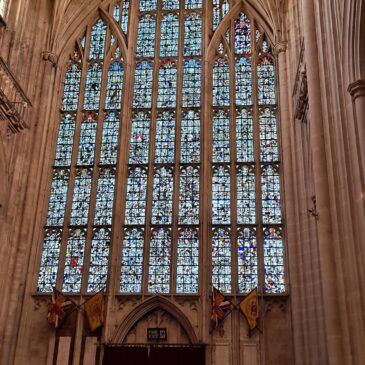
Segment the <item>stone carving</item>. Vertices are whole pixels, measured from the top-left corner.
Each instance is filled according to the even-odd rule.
[[[304,43],[302,46],[296,77],[293,93],[294,108],[295,114],[295,119],[300,121],[305,124],[307,120],[307,113],[309,105],[308,102],[308,88],[307,79],[306,66],[304,62]]]
[[[53,67],[57,66],[58,60],[58,59],[57,55],[51,52],[46,51],[44,52],[43,53],[43,60],[47,61],[51,63]]]

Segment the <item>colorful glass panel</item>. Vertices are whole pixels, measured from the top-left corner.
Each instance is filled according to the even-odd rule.
[[[244,165],[238,167],[236,180],[237,182],[237,224],[256,224],[256,212],[255,189],[255,173],[253,165]]]
[[[57,278],[61,245],[62,234],[62,230],[53,228],[49,228],[51,229],[46,229],[43,244],[42,254],[38,279],[37,292],[52,292],[54,287],[56,287]]]
[[[155,37],[156,21],[153,15],[148,14],[140,18],[138,29],[137,42],[137,46],[136,57],[154,57],[155,41]]]
[[[148,282],[148,291],[155,294],[164,293],[169,293],[170,289],[171,253],[171,230],[168,228],[159,228],[152,231],[151,235],[150,244],[149,269]]]
[[[103,127],[101,147],[100,158],[100,165],[115,165],[117,162],[117,158],[119,142],[119,113],[115,112],[111,112],[106,114],[103,122]]]
[[[112,225],[112,220],[114,199],[115,179],[115,168],[99,168],[99,177],[97,186],[94,225]]]
[[[163,112],[158,115],[156,123],[155,149],[155,163],[173,163],[175,155],[175,112]]]
[[[166,60],[161,63],[159,71],[158,90],[157,108],[172,108],[176,107],[176,103],[177,71],[175,62],[170,60]]]
[[[86,225],[88,220],[89,208],[90,197],[92,180],[92,169],[83,168],[77,170],[76,175],[74,186],[70,224],[74,226]]]
[[[281,209],[280,186],[280,182],[279,165],[263,165],[262,168],[262,216],[264,224],[280,224],[282,221]]]
[[[87,290],[90,294],[90,292],[96,292],[107,289],[106,288],[108,273],[109,257],[111,234],[111,228],[95,228],[93,232],[93,236],[91,244],[90,260],[89,269],[88,286]]]
[[[202,21],[200,15],[195,13],[189,15],[184,22],[184,48],[183,52],[184,56],[195,56],[201,54],[202,38]]]
[[[56,154],[55,159],[54,166],[70,166],[71,164],[72,155],[74,139],[75,123],[75,115],[71,114],[62,115],[62,119],[59,128],[57,140]]]
[[[263,56],[259,61],[257,66],[258,84],[258,100],[260,105],[268,105],[276,103],[276,98],[275,75],[275,70],[274,63],[271,57],[267,56]]]
[[[106,26],[102,20],[98,20],[96,24],[93,27],[91,33],[90,47],[89,58],[91,60],[100,60],[104,59],[105,48],[106,32]]]
[[[257,287],[258,287],[258,264],[257,253],[256,228],[242,228],[238,233],[237,245],[238,255],[238,293],[248,293]]]
[[[274,109],[266,108],[260,111],[259,121],[260,127],[260,156],[262,162],[275,162],[279,161],[279,155],[278,136],[277,131],[276,110]]]
[[[141,11],[151,11],[156,10],[157,6],[157,0],[140,0],[139,3],[140,12]]]
[[[279,294],[285,292],[285,273],[284,252],[284,248],[282,238],[282,229],[279,227],[268,227],[264,229],[263,245],[264,251],[264,267],[265,292],[271,294]]]
[[[251,62],[247,57],[242,57],[237,59],[235,67],[235,81],[236,103],[237,106],[250,105],[252,104],[252,69]]]
[[[228,168],[223,166],[216,166],[213,171],[212,188],[212,224],[229,224],[231,220],[230,207],[231,207],[230,200],[230,173]]]
[[[63,92],[62,107],[60,108],[64,111],[76,111],[78,107],[79,93],[80,90],[81,72],[80,66],[77,64],[72,64],[68,69],[65,75],[64,91]]]
[[[235,22],[234,26],[235,32],[235,53],[238,54],[246,54],[250,52],[251,48],[251,26],[249,18],[245,15],[246,14],[241,13],[238,18]]]
[[[179,230],[179,236],[177,246],[177,258],[176,291],[178,293],[192,293],[190,294],[198,293],[199,287],[199,231],[194,228],[185,228]]]
[[[68,293],[77,293],[81,291],[81,287],[83,271],[84,259],[84,254],[86,239],[86,229],[78,229],[70,229],[69,234],[69,238],[67,244],[64,270],[62,291]]]
[[[135,74],[134,95],[133,108],[151,108],[152,94],[153,70],[152,62],[143,61],[137,64]]]
[[[179,20],[177,15],[172,14],[168,14],[162,18],[161,24],[160,47],[160,57],[177,56],[178,54],[179,32]]]
[[[218,26],[220,22],[227,13],[228,13],[229,9],[229,4],[228,0],[213,0],[213,30],[215,30]]]
[[[229,89],[230,81],[230,74],[228,61],[220,57],[215,63],[213,70],[213,91],[212,89],[213,97],[213,106],[228,106],[230,103],[230,93]]]
[[[244,109],[237,111],[236,122],[236,146],[237,162],[254,162],[254,132],[252,112],[250,109]]]
[[[200,113],[190,110],[182,115],[181,125],[180,148],[180,163],[200,163]]]
[[[66,207],[69,178],[70,171],[67,169],[58,169],[54,170],[48,207],[48,212],[46,226],[62,226],[64,222],[65,207]]]
[[[143,225],[145,222],[146,203],[147,187],[147,172],[144,168],[136,167],[134,168],[129,168],[129,172],[127,186],[126,206],[125,211],[125,224],[132,225]]]
[[[123,3],[122,13],[121,20],[121,27],[124,33],[127,34],[128,31],[129,15],[130,0],[124,0]]]
[[[139,112],[134,115],[132,121],[131,137],[130,142],[129,164],[147,164],[149,159],[149,150],[150,128],[150,114],[146,112]]]
[[[197,9],[202,7],[202,0],[185,0],[185,9]]]
[[[84,110],[98,110],[99,108],[100,96],[101,90],[102,72],[102,68],[99,64],[95,63],[96,64],[90,64],[88,68],[86,81],[84,101]]]
[[[200,107],[201,83],[201,62],[194,59],[192,59],[184,62],[183,71],[183,83],[182,87],[183,99],[183,107]]]
[[[137,293],[141,292],[142,288],[143,261],[144,243],[144,233],[143,229],[132,228],[134,229],[125,229],[121,258],[121,267],[120,290],[121,292],[130,293]]]
[[[231,252],[230,233],[230,229],[221,228],[217,228],[213,230],[212,245],[212,286],[218,289],[222,292],[227,293],[231,293]]]
[[[199,213],[200,190],[199,181],[200,175],[198,167],[188,166],[186,167],[182,167],[180,171],[180,185],[179,208],[179,224],[199,224]]]
[[[153,224],[172,224],[172,209],[173,201],[172,203],[173,191],[173,174],[171,169],[164,167],[155,170],[154,176],[153,189],[152,215],[151,222]]]
[[[79,166],[84,166],[93,165],[94,161],[95,149],[96,138],[97,128],[97,121],[95,120],[95,116],[90,116],[84,120],[81,124],[80,133],[77,164]]]
[[[123,65],[118,61],[114,61],[110,66],[108,72],[107,84],[106,95],[105,109],[121,109],[121,102],[123,82],[124,70]]]
[[[213,163],[222,162],[230,162],[230,120],[228,115],[224,110],[219,110],[215,112],[212,123],[213,127]]]
[[[180,1],[178,0],[162,0],[162,8],[165,10],[175,10],[179,9]]]

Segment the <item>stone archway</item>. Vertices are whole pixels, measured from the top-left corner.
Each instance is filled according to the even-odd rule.
[[[176,305],[166,298],[159,296],[155,296],[145,301],[139,305],[124,318],[118,327],[113,337],[111,342],[115,344],[130,343],[143,343],[147,341],[147,328],[166,328],[168,332],[168,337],[165,343],[199,344],[195,331],[186,315]]]

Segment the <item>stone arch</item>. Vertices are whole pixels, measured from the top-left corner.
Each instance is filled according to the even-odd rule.
[[[164,297],[160,296],[155,296],[143,302],[131,311],[122,321],[119,325],[111,341],[113,343],[122,343],[125,339],[129,332],[135,324],[147,314],[158,308],[164,310],[176,319],[180,324],[184,330],[191,344],[198,344],[199,342],[197,336],[193,327],[190,321],[186,315],[172,302],[168,299]]]
[[[232,19],[236,19],[240,12],[244,11],[245,12],[252,15],[264,31],[268,38],[271,43],[274,44],[275,36],[272,22],[268,20],[268,16],[265,12],[263,8],[259,6],[253,6],[249,1],[241,0],[235,4],[221,21],[212,38],[208,47],[206,59],[210,60],[213,58],[217,47],[229,26]]]

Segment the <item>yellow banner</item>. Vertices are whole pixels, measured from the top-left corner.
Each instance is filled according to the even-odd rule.
[[[89,325],[92,332],[103,325],[104,315],[104,297],[103,292],[100,292],[96,294],[91,298],[84,304],[84,309],[89,322]]]
[[[257,321],[259,317],[259,302],[258,297],[257,288],[256,288],[248,294],[246,298],[242,300],[239,306],[244,316],[246,317],[250,330],[253,330],[257,325]]]

